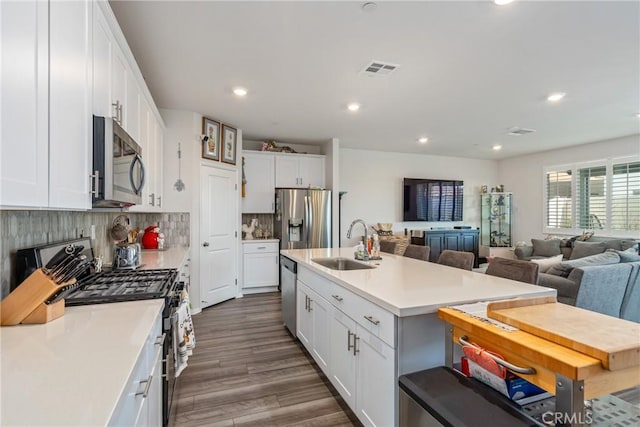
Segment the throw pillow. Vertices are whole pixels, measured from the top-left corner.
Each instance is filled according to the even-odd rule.
[[[601,254],[606,250],[606,246],[604,242],[588,242],[576,241],[569,260],[573,260],[597,254]]]
[[[628,240],[624,239],[626,240],[621,240],[621,246],[620,250],[624,251],[631,248],[635,249],[636,253],[640,252],[639,251],[639,245],[638,241],[634,240]]]
[[[583,231],[583,232],[580,236],[576,236],[576,240],[579,241],[585,241],[592,237],[594,234],[594,232],[592,231]]]
[[[547,270],[547,274],[557,275],[563,277],[568,277],[571,272],[574,268],[592,265],[601,265],[616,264],[620,262],[621,258],[616,252],[611,252],[607,251],[607,252],[589,256],[578,259],[566,261],[553,265]]]
[[[533,248],[533,256],[540,256],[547,257],[556,256],[561,254],[560,245],[560,240],[547,240],[531,239],[532,244]]]
[[[606,249],[622,250],[622,244],[621,246],[622,241],[620,240],[608,240],[603,242],[605,245]]]
[[[535,259],[531,259],[530,261],[538,264],[539,266],[539,272],[541,273],[545,273],[552,266],[561,262],[562,262],[563,256],[562,254],[548,258]]]
[[[620,258],[620,263],[636,262],[640,261],[640,254],[638,254],[634,248],[630,248],[624,251],[620,251],[613,249],[607,249],[606,253],[607,252],[612,252],[617,253]]]

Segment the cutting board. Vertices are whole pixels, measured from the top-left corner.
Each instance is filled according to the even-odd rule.
[[[596,358],[600,360],[604,368],[612,371],[640,365],[640,324],[591,311],[555,302],[547,302],[536,298],[528,299],[521,299],[489,303],[487,310],[488,317],[510,325],[537,336]]]

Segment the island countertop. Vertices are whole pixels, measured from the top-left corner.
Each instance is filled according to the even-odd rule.
[[[20,325],[0,328],[1,356],[1,385],[0,426],[90,426],[107,425],[110,419],[149,334],[164,304],[162,299],[150,300],[66,307],[64,316],[45,324],[31,325]]]
[[[497,277],[391,254],[383,253],[381,260],[365,262],[376,268],[372,269],[341,271],[327,268],[312,261],[316,258],[339,257],[354,259],[353,248],[326,248],[322,249],[306,249],[282,250],[281,254],[291,259],[396,315],[403,317],[437,312],[440,307],[483,301],[499,300],[520,297],[556,296],[556,290]]]

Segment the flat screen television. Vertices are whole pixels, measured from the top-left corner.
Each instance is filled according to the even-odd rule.
[[[450,222],[463,220],[463,181],[455,180],[403,178],[403,221],[416,221],[437,222],[446,221]]]

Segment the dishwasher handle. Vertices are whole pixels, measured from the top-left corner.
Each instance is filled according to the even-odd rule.
[[[294,274],[297,274],[297,263],[288,258],[284,256],[280,256],[280,266],[288,270]]]

